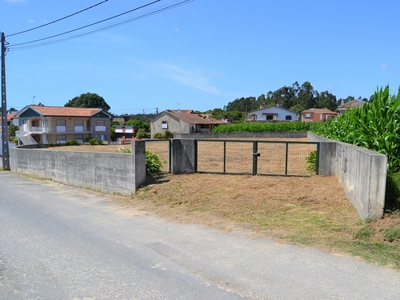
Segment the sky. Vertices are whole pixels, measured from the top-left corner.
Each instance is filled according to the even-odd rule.
[[[117,115],[161,112],[167,109],[190,109],[204,111],[221,108],[238,98],[251,96],[256,97],[292,84],[297,81],[300,85],[308,80],[317,92],[328,91],[339,99],[350,96],[368,98],[378,89],[390,85],[391,93],[397,93],[400,83],[400,33],[398,22],[400,1],[394,0],[196,0],[156,13],[155,12],[183,0],[163,0],[150,4],[153,0],[84,0],[74,1],[34,0],[0,0],[0,32],[4,32],[9,51],[5,55],[7,107],[21,109],[27,105],[41,103],[47,106],[63,106],[74,97],[90,92],[102,96],[111,107],[110,112]],[[105,22],[79,30],[73,30],[137,8],[145,4],[149,5]],[[57,22],[52,22],[97,4],[97,6]],[[34,43],[17,45],[55,35],[59,36]],[[19,34],[13,35],[42,25],[46,26]],[[58,35],[71,30],[70,34]]]

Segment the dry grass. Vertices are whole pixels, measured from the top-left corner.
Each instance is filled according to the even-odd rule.
[[[280,240],[299,244],[319,247],[327,251],[351,254],[372,262],[400,269],[400,214],[386,214],[383,219],[369,222],[361,221],[357,213],[348,200],[342,188],[335,177],[314,176],[310,177],[279,177],[202,174],[176,175],[167,174],[156,180],[151,180],[130,197],[122,197],[112,196],[110,200],[124,207],[134,207],[155,213],[174,221],[202,224],[224,230],[247,230],[259,235],[263,235]],[[99,146],[55,147],[49,150],[88,151],[102,151],[115,152],[121,146],[115,145]],[[168,161],[168,142],[146,143],[146,148],[161,155],[164,160]],[[390,242],[386,233],[388,229],[399,229],[399,236]]]

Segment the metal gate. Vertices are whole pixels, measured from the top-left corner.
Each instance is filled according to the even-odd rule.
[[[248,175],[290,176],[309,176],[314,174],[318,175],[319,142],[262,141],[236,140],[196,140],[195,153],[196,158],[195,163],[195,171],[201,173],[239,174]],[[306,159],[310,157],[315,157],[314,162],[311,166],[315,166],[315,170],[311,170]]]

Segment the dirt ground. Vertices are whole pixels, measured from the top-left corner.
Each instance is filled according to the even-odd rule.
[[[209,174],[197,174],[175,175],[165,174],[156,180],[150,179],[131,199],[119,198],[114,200],[125,206],[133,202],[142,209],[154,212],[176,221],[202,223],[209,226],[215,226],[229,230],[235,227],[245,226],[248,221],[243,215],[243,224],[236,218],[246,210],[253,209],[261,212],[285,209],[291,205],[305,205],[313,210],[320,210],[322,214],[339,215],[358,219],[357,213],[349,202],[342,188],[335,177],[314,176],[310,177],[253,176]],[[66,146],[48,148],[46,150],[63,151],[117,152],[120,147],[129,149],[130,145],[81,145],[79,146]],[[164,172],[168,167],[168,141],[146,142],[146,149],[158,153],[164,161]],[[308,142],[307,138],[301,139],[291,139],[291,141]],[[285,141],[285,139],[272,139],[276,141]],[[254,216],[254,212],[250,214]]]

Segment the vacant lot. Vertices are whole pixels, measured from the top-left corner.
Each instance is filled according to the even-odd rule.
[[[166,174],[156,179],[151,179],[133,195],[128,197],[110,195],[109,200],[124,207],[134,206],[144,210],[153,212],[174,221],[199,223],[223,230],[244,230],[280,240],[299,244],[319,247],[327,251],[351,254],[376,263],[400,269],[400,213],[385,214],[382,220],[366,222],[360,220],[357,213],[348,200],[342,188],[335,177],[312,176],[308,177],[281,177],[221,175],[209,174],[172,175]],[[120,145],[104,145],[100,146],[78,146],[49,148],[49,150],[90,151],[100,151],[117,152]],[[168,141],[146,143],[146,148],[160,154],[164,160],[168,161]]]

